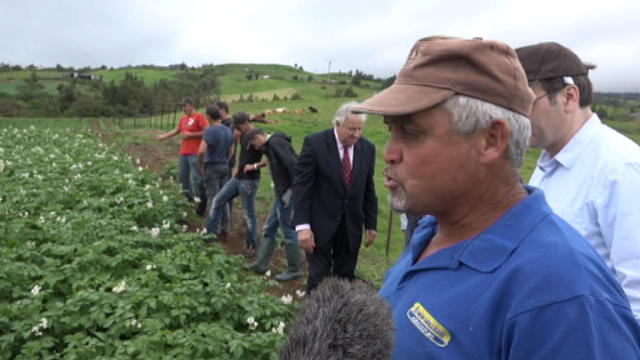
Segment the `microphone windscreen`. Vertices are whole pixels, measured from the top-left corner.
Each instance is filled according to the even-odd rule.
[[[281,360],[381,360],[391,359],[394,331],[391,310],[387,302],[380,297],[374,289],[362,282],[354,282],[332,277],[324,280],[312,293],[302,306],[279,353]]]

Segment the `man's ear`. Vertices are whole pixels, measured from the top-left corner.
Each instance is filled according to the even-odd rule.
[[[511,130],[506,120],[502,119],[493,119],[489,128],[481,132],[482,140],[480,150],[480,161],[485,163],[492,162],[503,157],[507,150],[509,142]]]
[[[579,88],[575,85],[568,85],[562,90],[561,95],[561,101],[566,113],[567,112],[573,112],[580,108],[580,104],[579,106],[580,98],[580,93]]]

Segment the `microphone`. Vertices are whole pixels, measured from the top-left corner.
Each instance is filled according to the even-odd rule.
[[[394,329],[390,307],[386,301],[379,297],[376,291],[363,282],[353,282],[333,277],[325,279],[311,294],[301,308],[279,353],[279,360],[381,360],[392,359]]]

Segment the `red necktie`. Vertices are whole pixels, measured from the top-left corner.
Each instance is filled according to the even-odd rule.
[[[348,187],[350,186],[352,174],[351,171],[352,170],[351,163],[349,155],[349,147],[345,147],[344,149],[342,161],[343,177],[346,186]]]

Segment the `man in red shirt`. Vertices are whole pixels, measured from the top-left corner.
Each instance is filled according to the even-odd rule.
[[[197,209],[198,214],[203,215],[206,208],[206,197],[203,190],[202,181],[203,175],[198,165],[198,151],[204,130],[209,126],[205,117],[200,113],[196,112],[194,102],[191,97],[183,97],[181,104],[185,114],[180,120],[175,129],[168,132],[157,137],[157,141],[163,141],[181,133],[182,143],[178,162],[179,172],[179,178],[182,185],[183,191],[189,202],[194,202],[197,198],[193,195],[196,191],[200,200]]]

